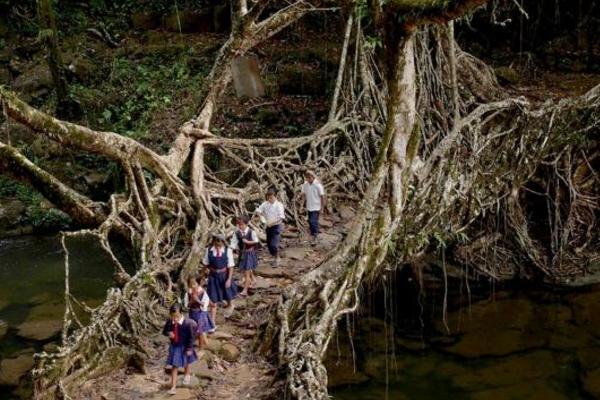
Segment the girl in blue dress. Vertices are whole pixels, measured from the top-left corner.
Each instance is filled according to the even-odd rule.
[[[190,364],[196,361],[197,357],[194,349],[194,345],[196,334],[196,324],[193,320],[184,317],[181,311],[181,307],[179,303],[174,303],[170,309],[170,317],[167,321],[163,329],[163,334],[169,337],[170,341],[166,369],[171,371],[171,387],[169,391],[170,394],[176,394],[177,377],[179,368],[184,368],[184,377],[183,381],[184,385],[188,385],[191,379],[190,368]]]
[[[199,276],[195,278],[191,276],[188,281],[188,289],[184,300],[184,304],[189,310],[189,317],[196,322],[197,326],[196,334],[198,339],[198,344],[200,349],[206,348],[207,344],[206,334],[214,331],[214,325],[209,315],[208,310],[210,300],[207,293],[201,286],[202,281],[202,277]]]
[[[234,307],[233,299],[237,296],[237,287],[233,280],[233,269],[235,262],[231,248],[225,246],[226,240],[224,236],[220,234],[214,234],[212,244],[206,251],[203,260],[203,264],[208,270],[208,277],[207,290],[210,301],[209,309],[213,323],[216,323],[217,304],[222,303],[226,306],[225,318],[228,318],[232,314]]]
[[[255,231],[248,226],[250,219],[248,216],[244,215],[237,218],[236,221],[237,228],[233,235],[230,247],[239,254],[239,261],[238,265],[240,270],[244,272],[244,287],[240,295],[243,296],[247,296],[249,287],[255,283],[256,279],[253,271],[258,267],[258,258],[257,251],[259,243],[259,239]]]

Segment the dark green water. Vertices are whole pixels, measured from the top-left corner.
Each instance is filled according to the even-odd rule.
[[[475,302],[472,306],[455,307],[448,312],[448,334],[442,320],[440,303],[434,308],[437,298],[424,305],[417,324],[413,317],[396,311],[387,313],[387,318],[360,316],[351,322],[355,360],[354,362],[345,323],[337,340],[330,346],[327,362],[330,380],[330,392],[336,400],[403,399],[435,400],[444,399],[487,400],[534,399],[547,400],[600,398],[600,288],[589,288],[582,292],[555,294],[549,291],[516,290],[496,292],[489,298]]]
[[[46,332],[53,336],[40,340],[23,337],[19,330],[23,323],[34,321],[43,321],[42,326],[49,321],[62,320],[64,311],[64,261],[61,244],[57,236],[25,236],[0,240],[0,325],[0,359],[4,360],[41,350],[43,346],[57,339],[56,323],[49,322],[53,327]],[[106,256],[95,242],[91,240],[69,239],[67,242],[70,254],[70,283],[72,293],[94,307],[103,299],[112,279],[113,268]],[[27,378],[23,378],[18,388],[4,386],[0,386],[0,399],[13,398],[15,391],[27,397],[28,391]]]

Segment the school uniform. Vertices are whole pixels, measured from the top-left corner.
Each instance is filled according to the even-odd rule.
[[[258,258],[257,251],[259,239],[255,231],[248,227],[244,231],[237,229],[234,233],[230,246],[234,250],[239,250],[239,256],[238,265],[241,270],[255,270],[258,265]],[[253,244],[247,244],[243,242],[243,239],[254,242]]]
[[[313,183],[305,182],[302,186],[302,191],[306,198],[306,205],[308,213],[308,220],[311,236],[316,237],[319,232],[319,216],[322,206],[321,198],[325,193],[323,185],[316,179],[314,179]]]
[[[209,271],[207,287],[207,292],[211,302],[216,303],[224,301],[229,301],[237,296],[237,288],[232,279],[230,288],[226,288],[226,282],[228,278],[229,268],[234,268],[234,258],[232,250],[226,246],[219,250],[212,245],[205,253],[203,264],[208,267]]]
[[[278,256],[279,246],[281,238],[282,226],[281,221],[285,220],[285,212],[283,204],[277,200],[275,202],[271,203],[267,201],[263,202],[258,208],[257,211],[264,216],[267,222],[266,234],[267,236],[267,245],[269,252],[272,256]]]
[[[202,289],[202,293],[198,293],[201,289],[198,287],[194,293],[192,288],[187,291],[184,301],[184,305],[189,308],[189,317],[196,322],[197,326],[196,334],[199,335],[215,330],[215,326],[208,312],[208,308],[210,300],[206,291]]]
[[[184,318],[183,316],[177,321],[172,321],[170,318],[166,323],[163,329],[163,335],[168,336],[170,332],[175,336],[171,338],[169,347],[166,365],[170,367],[179,368],[183,367],[196,361],[197,357],[196,353],[194,349],[194,344],[196,336],[196,324],[191,318]],[[191,351],[191,355],[186,354]]]

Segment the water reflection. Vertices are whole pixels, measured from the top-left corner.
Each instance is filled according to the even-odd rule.
[[[0,359],[0,398],[29,398],[31,394],[27,379],[21,376],[31,367],[33,352],[48,348],[58,336],[61,328],[64,309],[64,260],[61,245],[58,236],[24,236],[15,238],[0,240]],[[70,283],[72,293],[92,306],[99,304],[103,299],[112,279],[113,268],[108,259],[97,243],[91,239],[69,239],[67,242],[70,254]]]
[[[458,306],[461,302],[450,303],[447,321],[448,332],[441,316],[440,297],[432,296],[424,300],[423,312],[417,315],[424,323],[416,323],[417,316],[402,309],[402,304],[395,305],[398,309],[391,312],[388,304],[386,324],[381,311],[371,311],[372,316],[358,316],[350,323],[354,339],[351,347],[345,325],[335,342],[330,346],[327,362],[330,381],[330,392],[337,400],[372,399],[576,399],[600,398],[600,288],[591,288],[575,293],[556,293],[549,290],[529,290],[506,290],[493,293],[469,306]],[[352,347],[356,350],[353,358]]]

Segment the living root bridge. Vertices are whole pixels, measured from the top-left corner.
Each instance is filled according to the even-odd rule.
[[[96,203],[38,167],[11,146],[0,145],[0,165],[34,185],[64,211],[80,216],[80,223],[89,229],[76,234],[95,235],[113,260],[118,281],[101,307],[91,309],[66,292],[67,303],[62,347],[56,352],[38,354],[34,376],[37,398],[72,397],[83,381],[121,366],[133,354],[144,353],[139,339],[155,329],[166,302],[171,301],[179,286],[178,277],[185,277],[196,269],[210,230],[230,227],[232,215],[247,211],[247,202],[260,198],[266,187],[275,184],[286,194],[295,194],[301,181],[298,172],[307,167],[318,170],[334,201],[351,200],[359,205],[346,238],[322,264],[287,288],[276,308],[273,319],[264,325],[257,340],[262,350],[274,352],[281,368],[281,381],[288,396],[301,399],[327,399],[327,373],[321,361],[340,317],[358,309],[360,287],[366,282],[377,282],[388,265],[418,261],[427,251],[453,243],[478,243],[467,236],[482,217],[504,206],[511,195],[521,190],[545,161],[590,150],[570,137],[590,138],[598,132],[599,87],[581,98],[534,106],[524,99],[501,98],[491,70],[455,45],[452,24],[417,28],[432,21],[431,13],[420,15],[387,33],[385,63],[375,58],[353,6],[343,10],[348,19],[329,119],[308,137],[284,139],[237,139],[220,137],[211,131],[210,121],[231,79],[231,60],[310,12],[320,11],[320,2],[296,1],[278,8],[279,2],[238,3],[232,33],[220,51],[211,71],[205,102],[197,117],[183,125],[169,152],[161,156],[139,143],[111,132],[100,132],[56,119],[30,107],[4,88],[0,89],[0,101],[8,117],[47,137],[83,151],[108,157],[119,163],[128,186],[123,193],[114,193],[107,203]],[[116,232],[127,238],[137,253],[137,270],[130,277],[113,254],[108,235]],[[203,162],[210,151],[218,154],[237,169],[234,179],[224,181]],[[455,11],[480,2],[454,1],[438,15],[440,23],[452,19]],[[289,210],[300,225],[296,197],[286,198]],[[90,313],[91,324],[83,326],[77,318],[76,309]],[[483,264],[478,271],[497,279],[497,271]],[[180,172],[188,161],[190,174],[186,177]],[[571,179],[589,186],[589,179]],[[577,226],[579,218],[572,218],[569,227]],[[550,275],[558,269],[544,265]],[[494,234],[492,225],[485,233]],[[66,263],[68,290],[68,257]]]

